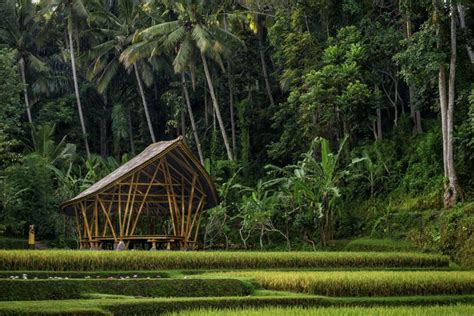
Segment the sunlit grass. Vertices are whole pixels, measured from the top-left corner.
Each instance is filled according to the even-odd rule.
[[[224,252],[220,251],[212,252],[187,252],[165,251],[152,252],[142,251],[85,251],[63,250],[31,251],[23,250],[1,250],[0,255],[0,267],[4,270],[39,270],[62,271],[132,270],[185,269],[256,269],[279,268],[391,268],[409,267],[411,268],[446,267],[450,264],[447,257],[438,255],[415,253],[333,252]]]

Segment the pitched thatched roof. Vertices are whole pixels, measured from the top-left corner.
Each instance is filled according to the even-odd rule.
[[[185,160],[185,163],[193,169],[198,174],[198,178],[206,194],[206,208],[210,208],[216,206],[218,202],[214,186],[211,178],[204,168],[193,155],[190,150],[185,144],[181,136],[176,139],[171,141],[163,141],[151,144],[146,149],[129,161],[118,168],[108,175],[85,190],[75,197],[63,203],[60,207],[68,214],[73,215],[73,204],[93,198],[97,194],[103,193],[113,187],[119,182],[129,177],[135,172],[141,169],[150,168],[151,164],[161,158],[166,157],[168,163],[173,165],[174,172],[186,173],[190,171],[184,170],[182,166],[178,163],[177,158]],[[173,153],[173,157],[167,157],[168,153]]]

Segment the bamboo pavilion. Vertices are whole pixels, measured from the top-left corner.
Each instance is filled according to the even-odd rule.
[[[163,141],[151,144],[141,153],[72,199],[63,203],[60,207],[66,215],[74,217],[81,248],[99,249],[117,247],[127,248],[136,243],[148,244],[153,249],[162,248],[169,249],[176,248],[185,249],[194,248],[198,234],[201,216],[204,210],[216,206],[218,202],[214,186],[210,176],[184,143],[183,137],[170,141]]]

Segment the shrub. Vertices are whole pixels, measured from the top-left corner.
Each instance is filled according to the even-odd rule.
[[[0,300],[38,300],[79,299],[85,294],[90,293],[113,294],[136,296],[171,297],[185,296],[190,297],[227,296],[234,296],[249,295],[252,291],[251,284],[235,279],[149,279],[141,279],[137,280],[131,279],[120,280],[96,279],[86,279],[84,280],[76,279],[74,280],[0,280]]]
[[[347,244],[345,248],[346,251],[390,251],[394,252],[399,251],[411,251],[417,248],[410,242],[400,240],[384,239],[379,239],[361,238],[352,241]]]
[[[24,238],[18,238],[4,237],[0,237],[0,249],[26,249],[27,247],[27,240]]]
[[[85,251],[63,250],[35,251],[7,250],[0,250],[0,268],[6,270],[38,270],[61,271],[137,270],[182,269],[251,269],[274,268],[396,268],[411,267],[409,268],[446,267],[450,264],[447,257],[429,254],[411,253],[375,253],[353,252],[173,252],[163,251],[157,252],[135,251],[112,252],[104,251]]]

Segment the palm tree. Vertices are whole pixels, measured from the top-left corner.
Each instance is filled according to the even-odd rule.
[[[95,78],[98,84],[98,89],[99,93],[103,94],[112,81],[117,75],[124,60],[121,56],[124,51],[132,44],[132,40],[143,17],[139,4],[141,3],[136,0],[119,0],[117,7],[110,7],[107,1],[97,0],[93,2],[94,4],[94,11],[97,18],[98,26],[100,33],[106,40],[95,46],[91,50],[89,54],[93,63],[89,69],[88,78],[90,79]],[[132,64],[125,64],[128,69],[133,70],[137,83],[139,93],[141,97],[144,110],[152,142],[156,142],[156,139],[148,108],[141,72],[143,76],[148,72],[139,71],[139,67],[147,67],[136,59]],[[150,48],[145,52],[150,53]],[[151,82],[152,78],[145,81]],[[148,47],[139,47],[142,49]]]
[[[221,56],[224,50],[224,45],[227,40],[240,40],[230,33],[220,27],[215,15],[213,15],[210,9],[215,7],[211,2],[207,7],[202,1],[192,0],[174,2],[170,7],[171,11],[177,16],[174,20],[160,23],[144,30],[139,34],[141,39],[150,40],[158,40],[161,44],[163,48],[172,49],[178,47],[176,55],[173,61],[174,70],[178,74],[189,70],[193,75],[195,71],[195,54],[197,49],[200,56],[204,70],[215,113],[218,121],[227,154],[229,160],[233,160],[233,156],[216,96],[209,68],[208,57],[214,61],[224,70],[224,68]]]
[[[23,85],[23,92],[25,105],[28,121],[30,125],[32,141],[35,149],[37,147],[34,135],[34,129],[33,120],[31,112],[31,104],[28,91],[27,73],[32,72],[43,72],[47,71],[47,66],[39,57],[35,55],[36,50],[35,33],[38,29],[38,25],[35,20],[35,16],[38,11],[38,7],[29,0],[0,0],[0,41],[7,44],[11,48],[15,50],[17,55],[20,75]]]
[[[83,18],[87,17],[88,13],[82,0],[50,0],[45,2],[46,4],[43,10],[45,16],[49,16],[49,22],[53,21],[53,17],[60,16],[61,13],[65,15],[67,20],[67,40],[69,48],[73,78],[74,88],[79,117],[87,156],[90,157],[90,152],[87,133],[80,96],[77,71],[76,68],[76,58],[74,48],[73,34],[78,21]]]

